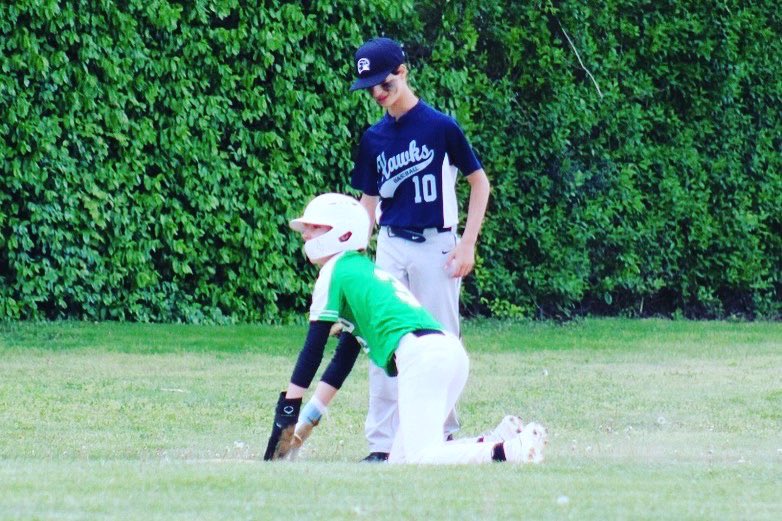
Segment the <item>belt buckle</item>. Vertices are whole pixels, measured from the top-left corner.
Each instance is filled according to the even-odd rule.
[[[397,237],[411,242],[422,243],[426,241],[424,234],[416,231],[405,228],[392,226],[388,226],[388,233],[389,237]]]

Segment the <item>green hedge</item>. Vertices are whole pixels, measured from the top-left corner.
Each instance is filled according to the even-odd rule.
[[[283,2],[108,0],[95,2],[17,1],[0,5],[0,317],[8,319],[66,318],[204,322],[284,321],[305,309],[315,270],[304,261],[300,242],[285,225],[315,192],[347,190],[352,158],[361,131],[380,114],[368,96],[348,93],[354,49],[366,38],[384,32],[405,42],[416,90],[425,99],[456,116],[476,148],[493,183],[493,195],[479,248],[479,267],[464,285],[465,313],[501,316],[567,316],[594,314],[779,317],[782,307],[782,37],[782,21],[775,2],[724,2],[608,1],[599,8],[581,2],[441,1],[376,3],[367,1]]]

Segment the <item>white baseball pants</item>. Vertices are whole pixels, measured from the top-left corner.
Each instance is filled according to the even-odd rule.
[[[416,243],[397,237],[390,237],[386,227],[381,227],[377,242],[376,264],[408,287],[421,304],[449,331],[460,337],[459,305],[460,279],[451,277],[444,267],[447,256],[457,243],[457,238],[454,232],[439,233],[436,229],[425,229],[426,243]],[[365,435],[371,452],[389,452],[399,423],[397,407],[397,379],[388,377],[382,369],[369,364],[369,406],[365,426]],[[459,423],[453,410],[444,426],[444,434],[450,434],[459,430]]]
[[[398,395],[399,427],[393,443],[389,459],[389,463],[435,464],[454,464],[483,463],[492,461],[493,443],[470,443],[448,442],[443,440],[443,426],[449,413],[456,403],[466,383],[469,369],[469,360],[460,340],[450,333],[442,335],[431,334],[420,337],[408,334],[403,337],[395,354],[398,371]]]

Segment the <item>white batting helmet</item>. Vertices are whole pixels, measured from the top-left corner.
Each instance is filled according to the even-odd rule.
[[[311,261],[345,251],[365,249],[368,244],[370,222],[368,214],[364,207],[355,199],[346,195],[334,193],[327,193],[316,197],[307,206],[302,217],[290,221],[289,225],[294,231],[302,232],[305,224],[330,226],[331,230],[317,237],[305,242],[304,249],[307,256]],[[341,240],[349,231],[351,235],[345,241]]]

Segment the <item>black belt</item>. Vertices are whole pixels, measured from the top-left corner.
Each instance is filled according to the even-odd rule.
[[[443,331],[434,329],[419,329],[409,332],[417,337],[421,337],[434,334],[437,335],[442,335],[446,334]],[[398,376],[398,371],[396,363],[396,357],[397,355],[395,351],[392,357],[389,361],[386,371],[389,376],[394,377]]]
[[[417,337],[421,337],[433,334],[440,335],[445,335],[442,331],[434,329],[420,329],[416,330],[410,332]]]
[[[407,227],[387,226],[388,233],[390,237],[398,237],[413,242],[425,242],[426,240],[424,233],[427,228]],[[438,233],[443,233],[452,231],[453,227],[431,227],[436,229]]]

